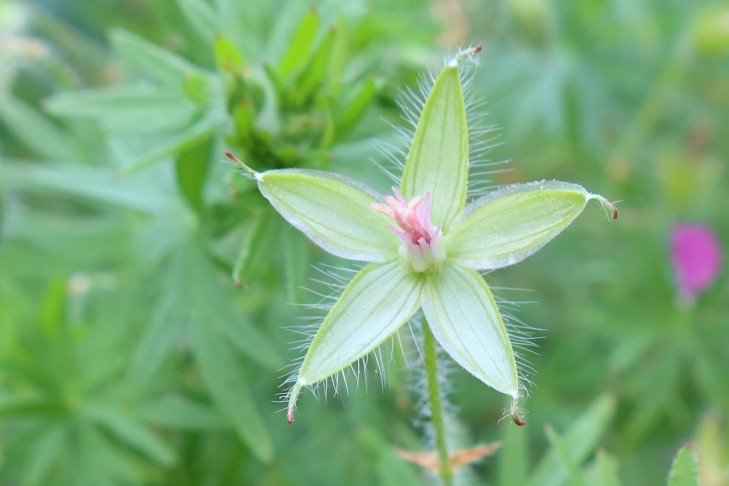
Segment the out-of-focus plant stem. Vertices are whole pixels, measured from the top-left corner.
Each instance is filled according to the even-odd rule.
[[[445,486],[452,486],[452,471],[446,442],[441,393],[438,381],[437,356],[435,339],[425,319],[423,319],[422,325],[424,337],[424,355],[428,388],[428,397],[431,413],[431,418],[439,461],[439,470]]]

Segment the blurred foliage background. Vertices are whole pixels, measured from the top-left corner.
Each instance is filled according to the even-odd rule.
[[[502,440],[502,448],[467,471],[461,479],[479,484],[563,484],[591,480],[603,484],[663,484],[677,448],[693,439],[704,485],[729,484],[729,388],[725,383],[729,351],[729,280],[725,270],[692,307],[679,306],[667,235],[677,221],[696,221],[712,226],[724,244],[729,240],[727,155],[729,151],[729,7],[723,2],[676,0],[501,1],[439,0],[323,2],[206,0],[141,1],[0,0],[0,483],[5,484],[418,484],[429,477],[396,455],[393,448],[424,450],[407,367],[391,365],[384,389],[377,378],[346,396],[319,402],[305,395],[295,426],[288,426],[276,400],[285,365],[297,357],[295,325],[306,312],[297,304],[316,302],[322,276],[310,266],[335,263],[286,226],[222,154],[231,149],[257,169],[310,166],[363,177],[384,193],[388,184],[373,161],[384,160],[377,147],[396,142],[390,124],[399,125],[398,92],[417,88],[419,76],[459,46],[481,41],[485,48],[473,86],[490,123],[499,127],[488,156],[493,162],[512,161],[490,175],[493,185],[544,178],[574,181],[621,202],[618,224],[606,224],[598,207],[526,263],[488,275],[515,319],[542,329],[539,353],[529,359],[535,372],[526,429],[501,422],[503,398],[460,371],[450,375],[463,446]]]

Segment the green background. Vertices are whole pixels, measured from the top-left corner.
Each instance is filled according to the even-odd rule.
[[[568,180],[619,202],[620,220],[610,223],[596,204],[546,248],[521,264],[485,276],[513,320],[538,328],[539,353],[526,355],[534,371],[525,429],[501,420],[505,400],[455,366],[449,374],[454,439],[462,448],[503,439],[503,448],[462,473],[458,481],[477,484],[618,484],[664,484],[675,451],[692,439],[705,485],[729,484],[726,368],[729,361],[729,280],[725,269],[690,309],[679,306],[667,236],[678,221],[712,225],[723,243],[729,241],[727,154],[729,150],[729,8],[724,2],[664,0],[508,1],[237,2],[232,0],[0,1],[0,484],[416,484],[433,479],[396,455],[394,449],[424,450],[417,363],[386,359],[385,387],[373,365],[367,383],[336,396],[303,394],[295,425],[288,426],[278,398],[286,364],[301,356],[295,328],[310,311],[296,304],[317,303],[330,265],[342,265],[287,227],[222,155],[231,149],[256,168],[315,167],[360,177],[384,193],[389,184],[374,162],[387,163],[378,147],[399,143],[391,126],[404,126],[397,101],[461,45],[484,44],[471,88],[488,152],[483,157],[495,163],[483,182],[493,185],[541,179]]]

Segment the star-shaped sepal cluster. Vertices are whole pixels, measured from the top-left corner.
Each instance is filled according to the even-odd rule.
[[[321,248],[337,256],[367,263],[340,294],[314,336],[298,371],[291,378],[288,419],[291,423],[300,390],[339,374],[391,337],[421,309],[437,342],[460,366],[489,386],[511,397],[513,408],[522,393],[514,350],[495,300],[480,272],[512,265],[530,256],[566,228],[585,208],[589,200],[596,199],[617,216],[614,204],[574,183],[544,181],[506,186],[468,202],[469,134],[460,70],[462,62],[479,50],[475,47],[447,62],[429,92],[416,127],[399,186],[393,189],[394,196],[382,196],[360,183],[331,173],[288,169],[258,173],[237,161],[257,183],[260,191],[288,222],[300,230]]]

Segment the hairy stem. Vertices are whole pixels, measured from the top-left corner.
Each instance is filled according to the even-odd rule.
[[[428,397],[431,413],[431,420],[435,435],[436,446],[438,454],[440,474],[446,486],[452,486],[452,471],[446,442],[442,400],[438,379],[436,341],[425,319],[422,324],[424,337],[424,355],[428,388]]]

